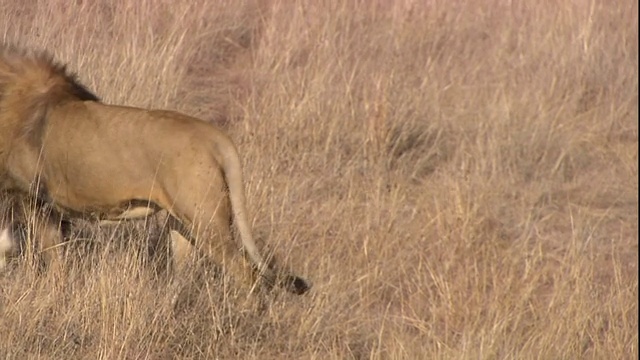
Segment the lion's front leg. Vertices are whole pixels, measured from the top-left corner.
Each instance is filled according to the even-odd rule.
[[[37,243],[36,247],[39,252],[40,262],[48,272],[57,273],[62,266],[62,252],[63,238],[61,230],[61,222],[57,220],[55,216],[44,216],[46,217],[37,219],[37,223],[33,228],[31,232],[31,239]]]
[[[62,251],[63,235],[61,229],[62,218],[60,214],[49,206],[30,199],[25,198],[18,205],[14,212],[15,217],[11,227],[6,234],[6,239],[11,240],[4,243],[12,245],[10,255],[14,256],[20,254],[31,260],[35,260],[35,264],[39,270],[42,268],[48,271],[56,272],[62,266]]]
[[[0,231],[0,272],[4,270],[7,266],[7,262],[13,255],[15,251],[16,247],[16,243],[11,230],[11,227],[9,226]]]

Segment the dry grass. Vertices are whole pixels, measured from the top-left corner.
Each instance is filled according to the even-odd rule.
[[[127,242],[144,243],[149,225],[123,231],[88,229],[74,233],[74,240],[96,240],[94,246],[70,246],[68,274],[37,274],[28,262],[19,263],[0,278],[0,357],[8,359],[42,358],[121,359],[217,358],[224,359],[631,359],[638,358],[638,3],[619,0],[516,2],[495,1],[334,1],[312,2],[248,1],[77,1],[75,5],[62,0],[0,4],[0,33],[6,41],[51,50],[80,74],[80,78],[108,102],[179,109],[224,126],[236,141],[244,158],[248,195],[256,232],[298,271],[315,282],[311,295],[297,297],[278,293],[263,296],[266,309],[246,301],[207,265],[193,268],[202,275],[200,285],[189,285],[190,274],[176,281],[156,276],[143,246],[126,246]],[[170,304],[177,291],[181,299],[175,307]]]

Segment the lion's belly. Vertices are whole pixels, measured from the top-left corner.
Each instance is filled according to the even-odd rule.
[[[58,210],[61,213],[71,217],[86,216],[98,220],[116,221],[145,218],[161,210],[155,203],[148,200],[144,200],[134,199],[121,201],[117,203],[87,202],[78,201],[77,199],[69,201],[71,199],[51,197],[49,200]]]
[[[78,173],[69,165],[65,172],[51,173],[45,175],[46,181],[45,198],[56,205],[62,211],[69,213],[80,213],[98,219],[116,220],[145,217],[157,211],[156,201],[162,194],[162,186],[153,180],[153,176],[138,174],[140,176],[133,176],[131,172],[124,173],[115,169],[110,172],[92,172],[90,166],[85,167],[85,173]],[[73,172],[77,176],[57,176],[61,174],[68,174]]]
[[[110,163],[97,164],[90,161],[78,162],[69,162],[49,167],[45,173],[47,198],[61,208],[73,212],[88,214],[100,219],[122,219],[144,217],[155,212],[153,203],[163,196],[163,187],[154,176],[153,171],[147,169],[142,161],[138,167],[132,167],[123,166],[121,161],[116,160]]]

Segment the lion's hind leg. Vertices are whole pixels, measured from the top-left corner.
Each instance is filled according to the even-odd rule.
[[[211,259],[222,268],[224,272],[230,275],[233,281],[238,283],[242,287],[249,287],[249,292],[253,292],[257,283],[256,273],[253,268],[249,259],[246,258],[233,238],[230,229],[230,221],[223,218],[225,217],[216,217],[208,224],[201,224],[197,230],[194,243],[199,252]]]

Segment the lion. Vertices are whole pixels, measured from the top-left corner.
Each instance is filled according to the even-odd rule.
[[[269,287],[278,284],[294,294],[303,294],[311,288],[308,281],[298,276],[279,270],[263,257],[253,238],[246,204],[241,163],[237,149],[229,136],[211,124],[185,114],[166,110],[153,110],[105,104],[48,54],[4,46],[0,51],[0,191],[17,192],[52,207],[42,248],[56,247],[62,240],[59,229],[61,219],[80,217],[101,221],[116,221],[144,218],[163,210],[169,214],[171,234],[189,242],[199,251],[212,258],[234,277],[253,285],[258,278]],[[5,247],[12,235],[5,230],[2,234]],[[232,221],[240,238],[233,242]],[[57,251],[49,251],[50,262],[55,261]]]

